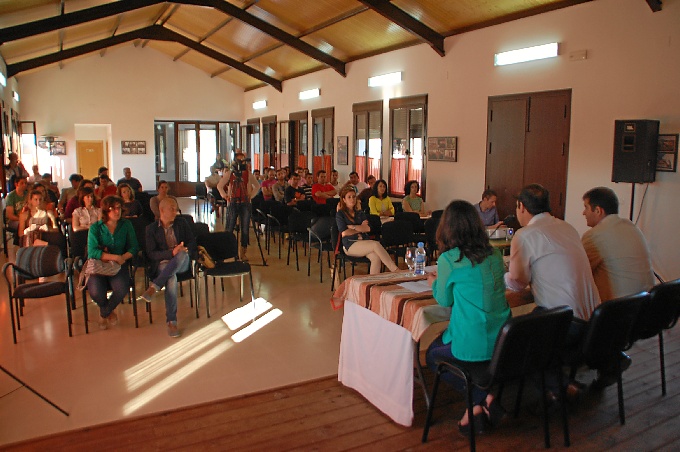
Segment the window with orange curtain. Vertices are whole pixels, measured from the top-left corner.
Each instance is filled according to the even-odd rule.
[[[354,170],[358,173],[360,181],[366,181],[369,175],[373,175],[378,179],[382,178],[381,168],[382,154],[382,117],[383,101],[373,101],[369,102],[353,104],[354,126],[354,150],[355,154],[354,165]]]
[[[389,190],[391,195],[404,196],[404,187],[407,181],[416,180],[421,187],[420,194],[425,200],[426,185],[425,180],[425,155],[427,95],[420,95],[394,99],[390,99],[391,131],[391,140],[392,146]]]
[[[313,155],[311,172],[315,175],[321,169],[328,171],[332,170],[332,165],[334,153],[334,107],[315,109],[311,111],[312,121],[312,151]]]

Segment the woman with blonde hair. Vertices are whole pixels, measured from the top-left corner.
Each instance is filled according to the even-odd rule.
[[[117,194],[118,196],[123,199],[123,218],[135,218],[140,217],[143,213],[143,208],[140,202],[135,199],[135,195],[134,191],[130,185],[126,183],[121,183],[118,185]]]
[[[381,272],[381,267],[383,263],[390,271],[397,271],[399,269],[382,245],[377,241],[369,239],[367,234],[370,232],[370,227],[365,213],[359,209],[356,192],[353,186],[349,185],[342,188],[336,216],[338,231],[342,238],[342,245],[346,254],[350,256],[359,257],[366,257],[371,261],[370,270],[370,274],[376,274]]]

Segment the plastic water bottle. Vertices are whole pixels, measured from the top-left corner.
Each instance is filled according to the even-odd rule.
[[[426,251],[425,251],[423,242],[418,242],[417,246],[415,262],[415,272],[414,272],[416,276],[422,275],[426,274],[425,273]]]

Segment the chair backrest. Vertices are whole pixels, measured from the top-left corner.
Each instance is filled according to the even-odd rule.
[[[382,224],[380,216],[371,214],[367,215],[368,221],[370,228],[370,235],[376,237],[376,239],[380,237],[382,229]]]
[[[395,212],[395,221],[406,221],[411,223],[414,233],[420,233],[424,232],[423,223],[421,219],[419,214],[415,212]]]
[[[194,219],[192,215],[188,214],[180,214],[177,216],[186,220],[189,225],[192,225],[194,223]]]
[[[212,232],[208,234],[197,237],[197,244],[204,247],[212,259],[219,262],[231,258],[238,258],[238,243],[235,235],[231,232],[225,231],[219,232]]]
[[[568,306],[564,306],[526,315],[510,318],[500,331],[496,340],[494,352],[489,367],[489,372],[494,381],[510,380],[539,371],[547,368],[558,354],[558,350],[562,347],[574,313]]]
[[[326,205],[331,216],[335,216],[340,199],[338,198],[330,198],[326,200]]]
[[[137,192],[135,195],[135,199],[141,203],[143,210],[143,217],[148,221],[154,221],[154,215],[151,209],[150,204],[150,200],[153,195],[145,191],[141,192]]]
[[[87,246],[88,236],[89,230],[85,229],[86,230],[72,231],[69,233],[70,249],[71,256],[74,258],[79,257],[87,258]]]
[[[436,220],[437,223],[437,225],[443,214],[443,210],[434,210],[431,215],[431,219]]]
[[[640,339],[644,339],[658,335],[663,330],[673,327],[677,321],[680,314],[680,279],[676,280],[670,281],[655,286],[650,292],[650,296],[648,302],[642,304],[638,316],[631,333],[631,343]]]
[[[285,204],[281,203],[270,204],[270,215],[280,222],[281,225],[285,225],[287,224],[289,209]]]
[[[307,229],[311,226],[313,218],[316,218],[316,215],[310,211],[294,211],[289,214],[288,219],[288,224],[289,232],[296,233],[302,233],[307,234]]]
[[[205,184],[201,183],[196,183],[195,186],[195,194],[198,198],[203,199],[203,198],[207,197],[207,188]]]
[[[16,258],[15,265],[25,278],[30,276],[35,278],[40,277],[49,277],[63,272],[65,268],[62,253],[59,247],[50,245],[45,246],[32,246],[19,248],[16,254]]]
[[[146,248],[146,227],[152,223],[148,219],[143,216],[135,218],[129,219],[132,224],[139,247],[139,249],[145,252]]]
[[[440,218],[435,218],[433,217],[427,220],[426,219],[424,226],[428,248],[432,250],[437,249],[436,237],[436,233],[439,223]]]
[[[331,229],[332,225],[336,224],[336,218],[328,216],[323,216],[312,220],[312,224],[309,228],[323,241],[327,241],[331,240]],[[333,243],[335,246],[335,242],[330,242]]]
[[[64,258],[68,257],[67,242],[66,237],[60,229],[55,229],[48,231],[43,231],[41,234],[41,240],[45,241],[50,245],[57,246],[60,250]]]
[[[388,222],[382,225],[381,236],[380,240],[384,247],[403,247],[413,243],[414,239],[412,226],[410,222],[395,220],[394,221]]]
[[[190,224],[191,227],[195,237],[196,237],[197,241],[199,237],[206,235],[210,233],[209,225],[201,222],[197,222]]]
[[[630,342],[630,335],[637,316],[643,303],[649,302],[650,293],[642,292],[641,293],[604,302],[593,311],[590,321],[582,342],[582,351],[586,363],[593,367],[611,361],[618,351],[623,351]]]
[[[338,231],[337,222],[334,221],[331,225],[330,232],[330,238],[331,242],[335,248],[335,255],[344,255],[344,250],[340,241],[340,235]]]

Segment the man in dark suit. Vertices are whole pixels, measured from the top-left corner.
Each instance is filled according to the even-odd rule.
[[[169,197],[162,200],[159,205],[160,219],[146,227],[146,253],[151,262],[151,274],[153,279],[148,289],[140,296],[140,300],[150,303],[155,293],[165,287],[166,318],[168,335],[172,337],[179,337],[181,333],[177,326],[177,275],[190,270],[191,260],[197,258],[197,250],[196,239],[188,222],[181,217],[177,216],[178,208],[176,200]]]

